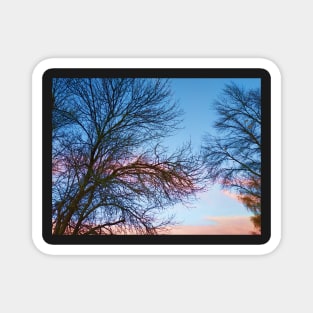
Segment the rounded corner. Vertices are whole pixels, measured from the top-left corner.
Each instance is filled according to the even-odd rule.
[[[43,77],[53,68],[53,63],[54,65],[55,59],[53,58],[47,58],[42,60],[41,60],[35,64],[32,71],[32,75],[34,79],[38,76]]]
[[[268,255],[273,253],[279,248],[281,241],[281,235],[277,235],[277,234],[274,236],[270,236],[266,242],[262,244],[261,252],[260,255]]]
[[[51,245],[42,237],[38,238],[37,236],[33,235],[32,238],[32,242],[35,248],[41,253],[45,255],[52,255],[51,251],[50,250]]]
[[[281,79],[281,71],[277,63],[270,59],[266,58],[260,58],[259,60],[261,64],[262,69],[266,71],[269,75],[271,78],[274,74],[280,81]]]

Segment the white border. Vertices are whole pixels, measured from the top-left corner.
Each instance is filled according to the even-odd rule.
[[[261,58],[142,58],[52,58],[41,61],[35,68],[32,77],[32,236],[35,246],[43,253],[54,255],[263,255],[271,252],[278,246],[281,236],[281,76],[278,67],[271,61]],[[271,164],[271,239],[263,245],[144,245],[52,245],[45,242],[42,237],[42,107],[42,77],[44,72],[51,68],[261,68],[267,70],[271,76],[271,153],[272,157]]]

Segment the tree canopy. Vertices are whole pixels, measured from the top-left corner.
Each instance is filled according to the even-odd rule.
[[[53,195],[52,212],[53,234],[59,235],[124,234],[156,234],[174,222],[172,216],[160,213],[176,203],[187,201],[203,188],[202,166],[199,157],[192,153],[190,144],[186,143],[170,154],[162,144],[162,140],[178,129],[182,118],[182,113],[173,101],[169,82],[163,79],[118,78],[54,78],[52,88],[52,174],[53,182],[52,191]]]
[[[233,83],[226,85],[219,99],[215,101],[214,106],[218,115],[218,118],[214,126],[218,135],[206,135],[203,146],[203,155],[206,166],[209,179],[219,183],[225,188],[233,191],[238,194],[238,199],[255,215],[252,220],[257,228],[260,228],[261,200],[261,97],[259,89],[254,89],[246,90]]]

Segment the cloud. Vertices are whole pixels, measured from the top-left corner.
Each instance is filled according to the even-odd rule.
[[[230,198],[235,200],[239,202],[241,202],[240,197],[240,196],[227,190],[223,190],[225,189],[221,190],[222,193]]]
[[[221,216],[217,216],[213,217],[208,217],[204,218],[208,221],[208,225],[187,225],[173,226],[169,234],[178,235],[250,235],[256,231],[252,222],[251,221],[249,216],[227,216],[229,217]]]

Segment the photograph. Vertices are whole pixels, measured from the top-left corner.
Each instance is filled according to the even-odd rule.
[[[51,74],[45,90],[48,94],[44,106],[49,108],[49,119],[47,129],[51,130],[50,172],[51,188],[51,211],[46,214],[52,236],[78,236],[109,237],[106,235],[154,235],[178,237],[182,235],[199,235],[203,236],[230,235],[260,236],[262,232],[261,214],[262,134],[262,77],[185,77],[133,77],[107,75],[95,76],[55,75]]]

